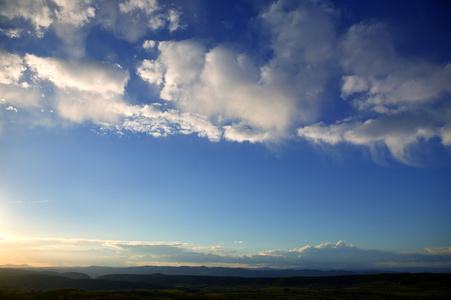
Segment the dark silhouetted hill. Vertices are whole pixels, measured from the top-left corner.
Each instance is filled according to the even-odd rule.
[[[77,272],[90,275],[93,278],[109,274],[154,274],[159,273],[167,275],[179,275],[202,276],[221,276],[244,277],[283,277],[306,276],[310,277],[325,276],[352,275],[359,274],[351,271],[335,270],[328,271],[310,270],[278,269],[255,269],[237,268],[215,267],[191,267],[183,266],[179,267],[161,266],[122,267],[104,267],[93,266],[89,267],[55,268],[33,268],[29,270],[52,271],[61,273],[66,272]]]
[[[92,279],[86,274],[71,272],[66,273],[48,272],[43,272],[15,269],[0,269],[0,288],[12,289],[43,290],[50,290],[68,288],[87,290],[123,290],[138,289],[161,288],[161,287],[148,284],[135,283],[130,281],[118,281],[102,279]]]

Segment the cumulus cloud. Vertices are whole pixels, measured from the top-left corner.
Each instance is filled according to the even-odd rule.
[[[286,125],[285,120],[289,112],[289,104],[277,103],[284,96],[258,85],[258,68],[251,63],[250,58],[243,54],[236,53],[224,47],[217,47],[209,51],[200,43],[193,41],[183,41],[179,42],[160,42],[158,48],[161,53],[156,60],[144,60],[138,68],[137,73],[142,79],[153,85],[161,86],[160,98],[172,102],[175,107],[183,112],[194,114],[199,114],[210,120],[214,120],[228,132],[227,137],[233,140],[253,140],[256,135],[255,132],[267,130],[282,131]],[[269,134],[263,133],[260,138],[261,142]],[[240,131],[242,137],[238,137]],[[247,131],[243,130],[247,126]]]
[[[85,239],[67,239],[51,238],[29,239],[9,238],[0,240],[6,247],[0,247],[0,257],[10,262],[46,265],[66,265],[70,264],[85,265],[129,266],[142,265],[219,265],[226,266],[292,268],[333,269],[397,268],[408,267],[451,267],[451,257],[449,248],[428,248],[424,253],[404,253],[371,249],[364,249],[351,244],[341,241],[335,243],[329,242],[317,245],[306,245],[302,247],[290,250],[279,249],[238,255],[222,246],[198,246],[177,242],[121,241]]]
[[[327,9],[309,4],[291,4],[281,1],[272,5],[258,16],[261,26],[271,32],[270,41],[271,49],[274,53],[270,60],[262,64],[255,61],[249,53],[238,51],[225,45],[221,45],[208,48],[200,42],[190,40],[175,42],[160,42],[158,48],[160,54],[155,60],[143,60],[136,73],[144,80],[160,88],[160,98],[174,103],[175,107],[183,112],[200,114],[222,127],[226,139],[231,141],[274,142],[288,137],[295,122],[308,122],[316,118],[325,84],[329,78],[327,64],[332,56],[332,46],[335,38],[331,17]]]
[[[163,66],[160,62],[152,60],[148,60],[146,59],[141,62],[141,63],[137,69],[137,73],[141,78],[149,83],[157,85],[161,85],[163,82]]]

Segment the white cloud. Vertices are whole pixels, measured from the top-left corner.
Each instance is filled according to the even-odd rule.
[[[170,101],[173,100],[181,102],[186,101],[191,88],[198,78],[205,62],[205,48],[200,44],[193,41],[184,41],[180,42],[160,42],[158,48],[161,53],[157,61],[159,63],[163,66],[164,85],[160,94],[160,98]]]
[[[79,0],[52,0],[40,1],[3,1],[0,5],[0,15],[12,21],[11,25],[18,28],[1,29],[2,33],[7,35],[11,38],[18,38],[23,31],[31,31],[26,27],[31,24],[36,35],[41,38],[50,30],[54,31],[63,44],[61,50],[73,57],[85,57],[85,40],[89,30],[85,26],[90,23],[100,24],[106,29],[111,31],[118,37],[135,42],[149,30],[167,29],[171,32],[183,28],[180,24],[180,12],[174,8],[168,8],[164,5],[160,5],[153,0],[101,1]],[[23,19],[27,23],[21,22]]]
[[[66,0],[55,0],[51,1],[6,1],[1,4],[0,14],[11,20],[13,19],[22,18],[30,22],[35,27],[35,31],[38,37],[42,37],[51,25],[56,21],[62,24],[68,24],[79,27],[89,22],[95,15],[95,8],[89,5],[91,1],[81,0],[72,1]],[[11,29],[14,30],[22,30],[20,29]]]
[[[14,84],[6,85],[0,84],[0,100],[0,104],[2,102],[6,104],[21,108],[35,108],[39,106],[41,96],[39,90],[32,88],[31,89],[22,87]]]
[[[378,144],[385,145],[393,156],[396,159],[406,164],[415,164],[409,154],[409,148],[417,144],[421,141],[428,141],[434,137],[439,137],[443,136],[443,144],[446,145],[446,132],[442,124],[443,120],[439,114],[432,114],[422,111],[408,112],[410,113],[388,115],[379,117],[375,119],[369,119],[363,122],[357,121],[352,121],[344,123],[328,125],[323,123],[319,123],[303,127],[298,129],[298,135],[317,143],[323,142],[328,144],[335,145],[341,142],[347,142],[355,145],[368,146],[373,152]]]
[[[159,9],[158,5],[156,0],[127,0],[124,2],[119,4],[120,11],[124,13],[129,13],[137,10],[145,12],[147,14],[151,14],[157,10]]]
[[[440,136],[442,139],[442,141],[443,145],[447,146],[451,146],[451,124],[449,123],[448,123],[440,129]]]
[[[348,96],[356,93],[368,91],[369,87],[368,83],[365,79],[355,75],[351,76],[343,76],[342,97],[344,98],[348,97]]]
[[[3,51],[0,51],[0,84],[18,84],[19,80],[23,73],[26,69],[23,64],[22,58],[19,55],[7,53]]]
[[[344,131],[350,126],[346,124],[332,125],[328,126],[321,122],[316,124],[305,126],[306,127],[299,128],[297,132],[299,136],[304,137],[311,140],[315,143],[324,142],[332,145],[336,145],[338,143],[343,141],[343,137]]]
[[[23,60],[30,70],[35,83],[23,85],[17,87],[17,82],[25,68],[21,63],[22,59],[18,55],[11,56],[14,62],[13,75],[7,76],[10,84],[0,87],[3,92],[2,96],[6,103],[20,106],[31,110],[36,107],[47,108],[51,110],[56,109],[60,117],[75,122],[90,120],[96,122],[110,122],[117,121],[120,115],[127,110],[127,105],[123,102],[122,98],[129,76],[128,72],[109,65],[84,60],[47,58],[39,57],[28,53]],[[41,101],[39,88],[47,90],[46,101]],[[50,83],[45,84],[41,81],[46,81]]]
[[[138,67],[137,70],[137,74],[144,80],[151,84],[160,85],[163,83],[163,78],[164,68],[162,64],[158,61],[144,59]]]
[[[83,57],[85,54],[85,39],[86,33],[82,28],[94,18],[96,9],[89,0],[50,0],[48,1],[6,1],[0,11],[6,18],[13,20],[12,25],[16,25],[19,28],[11,28],[4,32],[9,36],[19,38],[21,32],[25,31],[30,32],[27,28],[27,24],[19,21],[23,18],[34,26],[36,35],[41,38],[48,30],[53,29],[56,34],[63,43],[62,50],[72,56],[77,57]]]
[[[85,40],[87,33],[87,29],[83,27],[95,18],[96,10],[95,8],[89,0],[80,0],[76,1],[66,0],[54,0],[58,8],[59,9],[55,9],[55,19],[53,26],[54,31],[63,43],[63,51],[74,57],[85,57]]]
[[[259,70],[247,55],[236,53],[226,48],[216,47],[206,54],[204,67],[197,82],[192,89],[192,95],[185,93],[186,101],[182,103],[184,109],[197,111],[214,118],[220,118],[225,125],[230,122],[239,123],[241,127],[248,126],[250,130],[263,131],[269,136],[283,136],[296,109],[294,104],[284,91],[272,88],[259,82]]]
[[[32,71],[36,72],[36,76],[40,79],[49,80],[56,86],[63,89],[74,89],[80,91],[95,93],[107,98],[111,96],[123,94],[125,86],[129,78],[129,74],[115,67],[92,61],[70,59],[72,60],[65,60],[54,58],[45,58],[36,56],[28,53],[25,57],[25,61]]]
[[[183,26],[180,25],[180,18],[181,14],[179,11],[172,9],[168,11],[167,16],[167,20],[169,21],[169,25],[168,27],[171,32],[182,28]]]
[[[13,106],[9,106],[4,109],[7,111],[12,111],[17,113],[18,112],[17,108],[16,108]]]
[[[143,48],[147,50],[153,49],[154,47],[158,45],[158,42],[153,40],[145,40],[142,45]]]
[[[58,90],[55,95],[57,100],[55,107],[59,114],[59,116],[70,121],[80,123],[87,120],[97,123],[106,122],[114,123],[119,121],[121,116],[129,107],[122,101],[121,97],[117,96],[106,97],[93,92],[82,92],[75,90]]]
[[[241,124],[231,124],[233,125],[224,126],[224,136],[226,140],[234,141],[239,142],[243,142],[247,141],[251,143],[262,142],[266,141],[271,139],[271,134],[262,130],[258,131],[259,130],[252,129],[245,125]]]
[[[219,141],[221,137],[221,131],[215,126],[211,124],[208,120],[201,116],[195,114],[183,113],[173,109],[162,111],[153,105],[145,105],[142,107],[135,107],[134,113],[130,116],[125,118],[121,123],[114,126],[105,126],[104,129],[115,130],[120,131],[125,130],[144,133],[157,137],[162,137],[175,134],[188,134],[197,133],[199,137],[205,137],[212,141]]]
[[[19,38],[21,37],[22,29],[0,29],[0,33],[4,34],[10,38]]]
[[[2,1],[0,8],[0,14],[5,17],[9,19],[19,18],[23,18],[31,23],[35,28],[36,34],[40,37],[42,37],[44,33],[53,22],[51,10],[48,6],[45,1]]]
[[[95,8],[90,5],[91,1],[83,0],[73,1],[75,0],[54,0],[58,8],[55,12],[56,18],[60,23],[73,25],[79,27],[89,23],[91,18],[95,17]]]

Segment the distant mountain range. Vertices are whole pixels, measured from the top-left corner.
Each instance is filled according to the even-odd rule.
[[[350,275],[355,275],[360,273],[350,271],[336,270],[325,271],[304,269],[303,270],[287,269],[271,269],[267,268],[257,269],[214,267],[193,267],[183,266],[179,267],[161,266],[122,267],[102,267],[98,266],[82,267],[48,267],[44,268],[36,267],[32,267],[25,265],[16,266],[12,265],[5,265],[0,268],[10,268],[35,271],[41,272],[47,274],[54,272],[61,273],[82,273],[94,278],[110,274],[142,274],[140,275],[151,274],[178,275],[193,276],[212,276],[235,277],[248,277],[257,278],[268,277],[272,278],[277,277],[316,277],[327,276]]]
[[[371,274],[394,273],[422,273],[426,272],[433,273],[451,273],[451,268],[432,269],[426,268],[387,269],[385,270],[361,270],[357,271],[341,270],[331,270],[291,269],[283,269],[261,268],[254,269],[240,268],[214,267],[207,267],[203,266],[199,267],[179,266],[181,267],[161,266],[120,267],[89,266],[91,267],[33,267],[26,265],[0,265],[0,268],[6,268],[27,270],[44,273],[50,275],[53,273],[64,274],[84,274],[90,278],[95,278],[106,275],[115,274],[136,274],[145,275],[154,274],[173,275],[196,276],[244,277],[259,278],[266,277],[270,278],[297,277],[315,277],[332,276],[355,275]]]

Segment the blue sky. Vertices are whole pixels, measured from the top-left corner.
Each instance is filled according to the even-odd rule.
[[[384,1],[168,1],[138,0],[110,1],[0,1],[0,244],[0,264],[28,264],[37,266],[114,265],[191,265],[336,269],[340,268],[451,267],[451,189],[448,184],[451,173],[451,42],[448,37],[451,26],[448,1],[411,1],[407,3]]]

